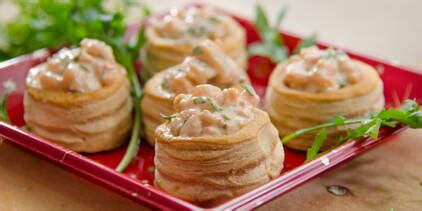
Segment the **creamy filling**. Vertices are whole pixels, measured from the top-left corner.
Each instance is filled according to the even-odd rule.
[[[167,127],[171,136],[194,137],[215,136],[232,134],[240,129],[245,125],[252,121],[254,113],[253,110],[259,102],[259,98],[248,84],[243,91],[235,88],[222,89],[208,84],[206,85],[200,85],[194,88],[192,94],[181,94],[176,97],[174,101],[175,114],[162,117],[167,120]]]
[[[228,32],[228,28],[224,25],[220,14],[218,14],[208,7],[200,8],[191,7],[186,9],[181,9],[173,8],[170,13],[163,18],[156,20],[151,26],[158,35],[163,38],[167,38],[184,43],[190,43],[195,42],[199,39],[206,39],[217,40],[225,36]]]
[[[360,68],[342,51],[333,49],[321,50],[316,47],[310,47],[301,51],[299,55],[292,56],[287,62],[286,71],[285,69],[286,74],[284,80],[285,85],[290,88],[310,92],[321,92],[338,90],[344,87],[352,85],[358,82],[360,78]]]
[[[30,70],[26,80],[27,85],[35,88],[58,91],[82,93],[97,90],[110,84],[118,74],[125,74],[124,69],[115,60],[111,47],[107,46],[104,42],[92,39],[85,39],[82,40],[79,48],[64,48],[47,60],[46,62],[35,67]]]
[[[161,84],[162,89],[167,92],[174,95],[184,93],[191,93],[195,86],[201,84],[209,83],[222,88],[226,88],[244,82],[246,78],[244,71],[229,57],[223,53],[223,51],[215,44],[212,41],[206,40],[201,42],[198,46],[193,49],[193,55],[185,59],[183,63],[167,70]]]

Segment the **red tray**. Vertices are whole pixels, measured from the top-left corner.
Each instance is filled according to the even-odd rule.
[[[137,158],[124,173],[119,173],[113,170],[124,154],[126,146],[109,152],[93,154],[80,154],[61,147],[20,128],[19,127],[24,125],[23,114],[23,92],[25,77],[30,67],[45,60],[48,55],[47,51],[41,51],[0,63],[0,84],[11,79],[17,84],[17,90],[10,94],[8,98],[8,111],[12,124],[8,124],[0,121],[0,135],[7,139],[6,143],[15,144],[50,160],[59,165],[67,168],[78,174],[147,206],[162,209],[199,209],[203,207],[179,199],[152,186],[153,176],[153,165],[154,149],[143,141]],[[247,193],[212,208],[219,209],[233,209],[237,208],[250,209],[258,207],[280,195],[284,194],[316,176],[365,151],[388,140],[391,135],[405,129],[402,127],[395,128],[382,128],[378,140],[366,139],[358,142],[350,141],[339,147],[308,163],[303,164],[305,158],[304,153],[290,150],[285,148],[286,157],[283,172],[279,177]],[[379,60],[345,50],[351,57],[367,63],[375,67],[382,72],[381,76],[385,86],[384,93],[387,107],[397,106],[406,98],[413,98],[422,103],[422,75],[409,68],[398,67]],[[261,57],[254,57],[249,60],[248,72],[259,95],[263,97],[269,74],[274,66],[269,60]],[[249,20],[233,16],[246,30],[248,44],[259,40],[256,30]],[[301,38],[290,33],[282,32],[287,45],[291,50]],[[319,43],[321,47],[333,46],[323,43]],[[129,31],[136,30],[137,26],[132,26]],[[0,87],[0,93],[4,90]]]

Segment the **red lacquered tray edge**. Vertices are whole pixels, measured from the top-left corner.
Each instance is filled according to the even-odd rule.
[[[147,184],[142,184],[132,179],[109,168],[103,166],[79,154],[56,145],[8,124],[0,121],[0,126],[1,136],[12,141],[22,147],[30,150],[59,164],[75,172],[131,198],[132,199],[145,205],[161,209],[204,209],[197,206],[179,199],[153,188]],[[379,140],[375,141],[368,139],[359,142],[351,141],[325,154],[321,157],[299,167],[260,187],[216,207],[213,209],[233,209],[237,208],[248,209],[252,209],[258,207],[298,186],[362,152],[388,140],[389,136],[401,131],[405,128],[403,127],[392,129],[386,129],[381,131]],[[416,70],[399,68],[381,61],[346,50],[347,53],[358,59],[370,64],[380,64],[398,69],[398,71],[406,71],[416,73]],[[10,64],[17,63],[22,60],[31,59],[31,56],[23,56],[0,64],[0,66],[5,66],[6,63]],[[294,39],[298,39],[298,36],[283,31],[283,35],[288,38]],[[334,46],[319,42],[321,47]],[[237,20],[248,22],[245,18],[236,17]]]

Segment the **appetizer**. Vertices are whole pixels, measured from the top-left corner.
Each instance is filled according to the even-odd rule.
[[[181,63],[157,74],[149,80],[147,82],[144,88],[144,96],[141,105],[143,113],[143,120],[145,127],[147,141],[152,145],[154,144],[154,132],[157,126],[164,122],[162,115],[170,115],[174,112],[173,105],[174,97],[178,94],[184,93],[186,94],[191,93],[195,86],[201,84],[211,84],[221,88],[234,87],[240,87],[240,83],[248,83],[249,80],[245,71],[241,68],[215,44],[209,40],[205,40],[193,49],[193,55],[188,57]]]
[[[190,55],[193,49],[201,41],[205,39],[209,39],[219,44],[227,55],[236,61],[241,67],[245,67],[246,63],[246,36],[244,30],[235,20],[228,16],[216,11],[209,7],[204,6],[200,8],[196,7],[192,7],[176,9],[172,9],[170,13],[162,18],[152,20],[145,30],[147,42],[141,53],[141,58],[143,65],[142,73],[144,78],[149,78],[156,73],[182,62],[186,56]]]
[[[292,56],[285,62],[278,65],[271,75],[265,98],[265,107],[274,123],[282,136],[289,134],[296,130],[311,127],[332,120],[337,116],[343,116],[347,118],[355,118],[366,117],[368,114],[382,110],[384,106],[383,88],[383,84],[376,70],[370,66],[361,62],[351,59],[342,51],[333,49],[321,50],[316,47],[312,47],[301,50],[300,54]],[[286,143],[286,146],[299,150],[307,150],[311,145],[315,134],[307,134],[296,138]],[[327,132],[328,138],[323,147],[324,150],[336,143],[340,136],[346,132],[349,127],[353,126],[330,128]]]
[[[101,41],[90,39],[83,39],[79,48],[64,48],[50,58],[46,62],[31,69],[27,77],[24,101],[24,118],[31,131],[38,135],[75,151],[92,153],[116,148],[126,141],[132,126],[132,109],[133,103],[130,94],[130,88],[125,69],[116,62],[111,48]]]
[[[284,155],[283,146],[279,139],[277,129],[273,126],[267,113],[257,108],[259,99],[252,89],[239,90],[235,88],[221,89],[211,85],[199,85],[192,90],[192,94],[179,94],[174,101],[175,114],[164,117],[168,120],[158,127],[155,132],[156,137],[155,152],[155,186],[176,196],[189,201],[203,203],[209,205],[223,201],[248,191],[272,179],[278,177],[283,167]]]

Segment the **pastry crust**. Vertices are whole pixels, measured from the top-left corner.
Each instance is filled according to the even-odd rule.
[[[86,152],[91,153],[109,150],[118,147],[126,141],[132,126],[132,113],[133,103],[130,95],[130,91],[129,83],[124,73],[116,77],[110,85],[94,91],[83,93],[77,93],[47,90],[40,89],[29,86],[26,87],[24,102],[25,110],[24,117],[27,124],[33,132],[49,140],[73,150],[77,152]]]
[[[147,27],[146,32],[147,42],[141,51],[141,59],[143,66],[143,79],[152,77],[155,74],[170,67],[174,66],[182,62],[187,56],[192,55],[193,48],[197,46],[198,43],[177,42],[172,39],[160,37],[154,30],[153,27]],[[234,20],[230,17],[222,14],[218,14],[219,19],[221,20],[221,24],[224,24],[229,31],[225,36],[216,40],[210,39],[218,44],[224,52],[243,68],[246,66],[247,59],[246,48],[246,37],[244,29]]]
[[[154,134],[157,127],[166,121],[162,117],[162,115],[168,116],[174,113],[173,104],[174,96],[166,92],[161,88],[161,84],[166,73],[166,71],[162,71],[146,82],[144,89],[144,94],[143,98],[141,102],[141,108],[143,112],[142,118],[143,118],[145,133],[147,141],[150,145],[154,146],[155,142],[155,136]],[[249,79],[246,75],[245,83],[249,83]],[[241,88],[239,83],[233,87],[237,88]]]
[[[216,137],[173,137],[169,132],[165,123],[161,125],[156,129],[155,162],[155,186],[185,200],[212,205],[248,191],[279,176],[283,167],[284,155],[283,147],[279,139],[277,130],[272,124],[267,114],[261,110],[254,108],[254,119],[235,133]]]
[[[292,89],[288,87],[283,83],[286,72],[285,71],[287,63],[283,63],[277,66],[271,76],[269,85],[266,92],[265,101],[265,107],[269,114],[272,121],[278,129],[282,137],[296,130],[309,127],[329,121],[340,115],[350,118],[357,118],[366,116],[370,113],[379,111],[384,107],[383,86],[381,79],[375,69],[364,63],[353,60],[361,70],[362,77],[360,81],[356,83],[335,91],[315,93]],[[315,133],[304,135],[288,142],[284,145],[297,150],[306,150],[311,146]],[[338,141],[339,136],[347,131],[347,127],[341,127],[328,130],[328,138],[322,149],[326,149]]]

